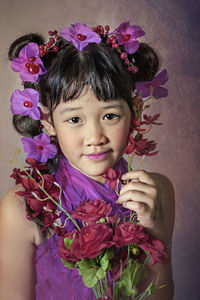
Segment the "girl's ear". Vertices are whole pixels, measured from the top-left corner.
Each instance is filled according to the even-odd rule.
[[[42,114],[41,123],[45,128],[47,132],[50,136],[56,136],[56,131],[54,127],[50,116],[49,111],[47,107],[43,106],[40,104],[39,106],[41,110],[41,116]]]

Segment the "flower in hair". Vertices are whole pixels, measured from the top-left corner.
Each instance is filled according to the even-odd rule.
[[[130,25],[129,21],[125,21],[116,28],[114,32],[115,35],[119,45],[124,45],[124,48],[127,53],[132,54],[136,52],[139,47],[139,43],[137,40],[137,39],[145,34],[145,33],[140,27],[135,25],[133,26]]]
[[[101,41],[101,40],[100,36],[89,27],[81,23],[77,23],[75,24],[71,24],[71,27],[63,28],[60,34],[65,40],[70,41],[72,42],[77,49],[81,51],[90,43],[95,43],[99,44]]]
[[[31,158],[30,157],[34,159],[38,162],[47,162],[47,160],[52,158],[56,155],[57,151],[57,150],[56,146],[50,143],[50,138],[47,134],[43,133],[40,133],[40,134],[36,136],[33,138],[28,137],[24,137],[21,139],[24,149],[25,152],[27,152],[27,158]]]
[[[18,89],[14,91],[12,95],[10,100],[11,102],[11,110],[13,114],[17,114],[24,115],[24,116],[29,115],[32,119],[36,120],[40,120],[41,117],[40,110],[37,105],[38,105],[39,101],[39,92],[31,88],[28,88],[23,91],[22,91]]]
[[[143,98],[149,97],[150,95],[156,98],[168,97],[168,92],[167,88],[163,87],[163,86],[167,81],[169,77],[166,69],[164,69],[164,70],[154,77],[152,81],[141,82],[137,82],[136,84],[136,88],[138,92],[140,91]]]
[[[33,82],[37,81],[39,75],[46,73],[46,69],[43,64],[42,60],[38,57],[39,55],[39,49],[38,44],[31,42],[21,49],[19,53],[19,57],[12,60],[11,65],[12,70],[16,72],[20,72],[20,78],[24,81],[33,81]]]

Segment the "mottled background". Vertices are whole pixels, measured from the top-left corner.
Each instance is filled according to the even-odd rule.
[[[200,1],[196,0],[93,0],[56,0],[36,0],[32,1],[22,0],[0,0],[0,80],[1,90],[0,130],[1,142],[0,180],[1,184],[0,191],[1,196],[14,184],[9,177],[12,169],[8,161],[13,158],[14,149],[20,145],[20,138],[12,127],[9,103],[9,98],[13,90],[20,87],[20,81],[17,74],[10,70],[7,58],[7,52],[9,45],[14,39],[22,34],[36,31],[46,35],[49,29],[60,29],[78,21],[83,22],[89,25],[110,24],[113,29],[125,20],[130,20],[132,24],[136,24],[142,27],[146,33],[144,40],[151,44],[158,52],[162,62],[162,68],[167,68],[171,78],[168,83],[169,97],[155,103],[152,108],[153,112],[160,112],[163,125],[154,128],[150,134],[152,138],[158,140],[159,155],[155,157],[146,159],[143,166],[148,170],[160,172],[170,177],[174,184],[176,193],[176,219],[173,242],[173,264],[175,287],[175,300],[198,300],[200,295],[199,280],[200,247],[199,238],[199,217],[200,213],[199,194],[199,101],[200,47],[199,43],[200,27],[199,23]],[[22,153],[19,161],[23,163],[24,157]]]

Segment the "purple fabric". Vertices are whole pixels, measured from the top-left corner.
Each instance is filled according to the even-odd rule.
[[[37,247],[35,263],[36,263],[36,300],[79,300],[84,299],[91,300],[96,299],[91,288],[89,289],[83,285],[81,278],[76,270],[70,270],[64,267],[58,254],[57,247],[60,239],[55,233],[53,236]],[[108,182],[104,185],[99,184],[72,167],[65,158],[61,159],[59,168],[55,175],[57,182],[61,185],[63,192],[62,206],[70,212],[77,207],[80,202],[87,200],[103,199],[111,204],[114,210],[114,213],[126,214],[128,211],[114,203],[118,197],[114,191],[109,189],[109,185]],[[127,162],[122,158],[115,167],[115,169],[121,168],[122,175],[127,171]],[[65,226],[69,231],[74,227],[69,221]]]

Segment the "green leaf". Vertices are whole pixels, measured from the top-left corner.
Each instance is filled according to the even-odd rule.
[[[109,262],[114,256],[115,251],[113,247],[109,248],[107,248],[104,253],[100,260],[100,264],[102,268],[102,269],[106,271],[108,268]]]
[[[70,251],[71,249],[71,245],[73,241],[73,238],[72,240],[68,238],[64,238],[64,243],[66,248]]]
[[[99,280],[105,277],[106,273],[101,267],[97,264],[96,259],[91,259],[85,258],[80,261],[79,262],[79,272],[82,277],[82,280],[85,285],[90,288],[92,288],[98,281]]]
[[[78,265],[78,263],[76,262],[69,261],[62,259],[61,260],[64,265],[64,267],[68,268],[72,270],[76,268]]]
[[[145,277],[146,271],[146,270],[143,265],[137,262],[138,261],[134,261],[128,265],[123,271],[121,275],[120,279],[117,283],[114,292],[114,296],[113,300],[115,300],[119,299],[119,296],[132,296],[130,295],[136,296],[138,292],[137,291],[136,287],[138,283],[141,279]]]

